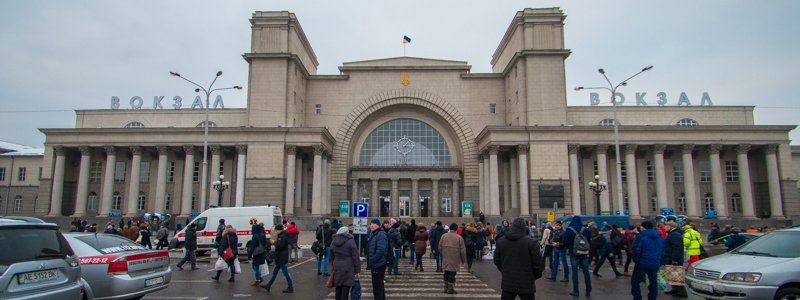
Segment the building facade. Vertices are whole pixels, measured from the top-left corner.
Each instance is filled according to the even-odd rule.
[[[317,75],[318,60],[295,14],[287,12],[255,12],[252,17],[252,49],[242,57],[249,63],[247,108],[211,110],[209,136],[209,182],[223,174],[232,184],[221,195],[208,184],[208,204],[229,206],[278,204],[288,216],[338,215],[339,200],[369,201],[371,216],[462,217],[462,203],[471,203],[473,215],[482,210],[488,216],[529,216],[555,213],[597,214],[627,211],[632,217],[652,217],[665,207],[692,218],[701,218],[710,210],[722,218],[783,218],[800,215],[796,169],[788,134],[795,126],[755,125],[752,106],[619,106],[621,153],[618,158],[614,150],[611,106],[567,106],[564,62],[572,52],[564,47],[564,15],[559,8],[527,9],[517,12],[492,57],[492,73],[472,73],[468,62],[410,57],[399,57],[342,63],[337,75]],[[203,113],[201,109],[173,110],[118,109],[114,110],[77,110],[75,128],[40,129],[46,136],[36,200],[31,214],[53,216],[131,216],[150,211],[185,216],[201,209],[201,174],[203,157]],[[597,175],[610,186],[597,199],[587,184]],[[616,188],[616,163],[622,164],[622,189]]]

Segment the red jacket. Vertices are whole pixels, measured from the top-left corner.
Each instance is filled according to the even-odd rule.
[[[298,228],[294,225],[289,224],[286,229],[285,231],[288,233],[293,234],[295,234],[299,236],[300,232]]]

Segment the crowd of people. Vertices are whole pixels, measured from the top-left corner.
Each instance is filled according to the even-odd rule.
[[[86,220],[75,218],[71,221],[69,232],[83,232],[113,234],[122,236],[136,242],[149,249],[153,249],[154,245],[151,239],[155,238],[155,249],[167,249],[169,245],[169,223],[158,219],[149,220],[140,217],[138,218],[120,218],[118,223],[110,219],[102,230],[96,223],[89,224]],[[181,230],[180,223],[176,232]]]

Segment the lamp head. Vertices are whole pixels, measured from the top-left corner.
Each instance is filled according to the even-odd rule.
[[[605,74],[605,72],[603,68],[599,68],[601,69],[598,69],[598,72],[601,74]]]
[[[581,86],[579,86],[574,88],[575,91],[579,91],[585,88]]]
[[[196,87],[195,92],[200,92],[200,90],[201,89],[197,88]]]
[[[217,71],[216,76],[220,76],[224,73],[222,71]]]
[[[642,72],[651,70],[653,67],[653,65],[649,65],[642,69]]]
[[[243,89],[242,88],[241,86],[235,86],[232,88],[239,90]]]
[[[219,177],[220,181],[223,181],[225,177],[223,176],[225,175],[220,175]]]
[[[622,86],[626,86],[629,84],[626,82],[627,81],[621,83]]]
[[[172,71],[171,71],[168,73],[172,76],[180,77],[180,74],[176,72]]]
[[[599,181],[600,177],[599,175],[595,175],[594,177],[597,181],[598,179]]]

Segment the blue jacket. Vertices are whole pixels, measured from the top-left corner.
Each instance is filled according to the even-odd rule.
[[[398,231],[394,228],[389,228],[386,232],[389,242],[390,250],[394,250],[399,249],[402,245],[401,237]]]
[[[573,244],[575,237],[576,233],[580,233],[583,229],[583,233],[587,241],[591,241],[590,232],[589,230],[584,228],[582,224],[581,217],[579,216],[574,216],[572,220],[569,224],[569,227],[564,229],[564,232],[562,237],[565,249],[567,249],[572,253],[573,248]],[[568,229],[569,228],[574,229],[574,232]]]
[[[731,234],[726,240],[725,244],[727,249],[727,251],[731,251],[745,243],[746,243],[746,240],[741,235],[737,234]]]
[[[663,265],[683,265],[684,250],[683,237],[683,233],[680,229],[676,229],[668,233],[665,243],[663,258]]]
[[[389,252],[388,245],[388,239],[385,233],[381,228],[370,233],[368,241],[368,252],[367,269],[375,269],[383,267],[386,265],[386,258]]]
[[[644,267],[649,270],[657,270],[660,268],[663,256],[665,240],[659,236],[657,229],[648,229],[650,230],[645,230],[639,234],[634,242],[633,259],[636,264]]]
[[[430,241],[432,251],[438,252],[438,246],[442,236],[444,234],[444,230],[442,226],[433,226],[435,227],[431,230],[431,234]]]

